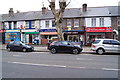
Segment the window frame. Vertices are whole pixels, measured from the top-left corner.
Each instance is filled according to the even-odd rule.
[[[79,27],[79,19],[74,19],[74,27]],[[77,25],[76,26],[76,24],[77,24]]]
[[[91,21],[91,25],[92,27],[96,27],[96,18],[92,18]]]
[[[72,20],[71,19],[67,19],[67,27],[72,27]]]
[[[48,28],[49,28],[50,23],[49,22],[51,21],[47,20],[45,22],[45,27]]]

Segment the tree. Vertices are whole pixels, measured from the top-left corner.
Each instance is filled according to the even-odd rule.
[[[48,0],[49,4],[50,3],[49,7],[50,7],[52,12],[54,16],[56,27],[59,39],[59,40],[63,41],[64,39],[63,35],[64,35],[62,31],[62,26],[63,18],[63,14],[65,10],[65,9],[69,4],[71,1],[72,0],[70,0],[68,4],[65,3],[68,1],[64,0],[59,0],[59,4],[60,8],[58,11],[55,9],[55,0],[51,0],[51,2]]]

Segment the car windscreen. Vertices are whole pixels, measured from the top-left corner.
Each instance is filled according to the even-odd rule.
[[[98,44],[100,41],[101,40],[96,40],[92,43],[94,44]]]

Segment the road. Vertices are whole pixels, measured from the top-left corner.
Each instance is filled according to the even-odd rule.
[[[87,54],[81,54],[77,55],[69,54],[64,54],[60,53],[56,54],[52,54],[48,52],[25,52],[27,53],[19,52],[8,52],[4,50],[2,52],[2,77],[5,78],[118,78],[118,70],[119,72],[118,65],[118,55],[105,55]]]

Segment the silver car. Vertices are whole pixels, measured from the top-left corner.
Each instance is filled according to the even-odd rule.
[[[105,53],[106,52],[110,52],[114,53],[112,52],[116,53],[120,53],[120,42],[118,40],[110,39],[94,39],[96,40],[92,43],[91,50],[96,51],[96,53],[101,54]]]

